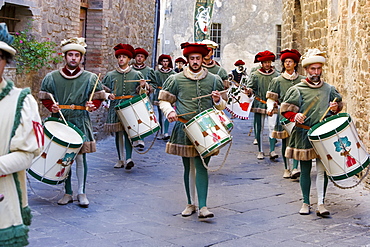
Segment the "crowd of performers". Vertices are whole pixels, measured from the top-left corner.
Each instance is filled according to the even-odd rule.
[[[152,103],[158,108],[158,117],[161,132],[157,139],[167,141],[165,153],[181,156],[184,169],[184,183],[187,201],[181,216],[187,217],[197,212],[200,219],[211,218],[215,215],[207,208],[208,174],[207,166],[212,156],[202,158],[184,131],[184,125],[195,116],[203,111],[214,107],[218,110],[225,109],[228,99],[221,92],[230,87],[237,87],[248,97],[254,97],[253,106],[255,143],[258,148],[257,159],[265,159],[262,142],[264,124],[267,118],[269,134],[269,157],[274,160],[279,156],[275,150],[277,139],[282,139],[282,155],[284,162],[283,178],[299,178],[303,197],[303,205],[299,211],[301,215],[310,214],[310,192],[312,160],[316,159],[317,175],[316,182],[318,202],[317,215],[325,216],[330,214],[324,205],[325,194],[328,181],[323,165],[308,139],[307,133],[310,127],[316,124],[329,106],[328,116],[336,114],[342,109],[342,98],[335,88],[321,80],[322,68],[326,61],[326,54],[316,49],[310,49],[303,56],[295,49],[281,51],[282,72],[277,71],[272,64],[275,60],[275,54],[269,51],[263,51],[256,54],[254,62],[259,64],[247,75],[244,60],[235,61],[235,69],[228,74],[213,58],[213,50],[218,47],[215,42],[207,40],[201,43],[182,43],[183,56],[175,60],[176,68],[174,68],[171,56],[163,54],[158,57],[159,69],[155,70],[144,63],[150,54],[144,49],[121,43],[111,48],[117,62],[114,70],[108,72],[100,82],[97,75],[83,69],[80,65],[86,50],[85,38],[72,38],[61,41],[61,50],[64,55],[65,66],[49,73],[43,79],[38,97],[44,106],[57,118],[62,117],[84,133],[83,145],[75,160],[75,169],[78,183],[76,197],[80,207],[89,207],[89,201],[86,195],[87,162],[86,154],[97,151],[89,114],[99,108],[103,102],[109,101],[108,114],[104,128],[107,132],[114,133],[118,158],[114,168],[132,169],[135,165],[132,155],[134,147],[143,150],[145,146],[144,137],[132,143],[119,118],[114,107],[138,95],[145,94],[150,95]],[[1,143],[0,171],[0,246],[24,246],[27,242],[27,232],[31,217],[27,202],[25,170],[31,166],[32,159],[38,155],[42,148],[42,130],[37,103],[31,95],[29,89],[17,89],[13,83],[2,76],[5,65],[11,61],[16,52],[11,46],[13,38],[8,32],[5,24],[0,25],[0,101],[2,117],[0,122],[3,139],[10,140]],[[65,183],[65,194],[58,201],[59,206],[74,202],[74,194],[71,183],[72,169]],[[283,118],[296,124],[289,136],[282,127],[281,122]],[[299,75],[297,70],[300,61],[306,75]],[[174,123],[171,134],[168,125]],[[312,107],[313,99],[318,102]],[[135,64],[130,64],[133,58]]]

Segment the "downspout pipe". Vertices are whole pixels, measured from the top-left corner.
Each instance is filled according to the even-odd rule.
[[[160,24],[160,0],[156,0],[155,4],[155,8],[154,25],[154,30],[153,45],[152,60],[151,65],[152,63],[152,67],[154,70],[156,65],[157,51],[158,36]]]

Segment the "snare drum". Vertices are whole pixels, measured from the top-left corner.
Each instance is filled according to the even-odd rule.
[[[31,162],[32,164],[28,171],[33,177],[48,184],[58,184],[63,182],[67,178],[72,164],[75,158],[78,154],[83,144],[84,134],[74,125],[68,122],[66,123],[69,125],[65,125],[63,121],[61,121],[52,117],[45,120],[43,128],[45,141],[43,152]]]
[[[220,120],[214,109],[211,108],[200,113],[184,124],[184,130],[187,136],[191,141],[194,145],[196,149],[203,158],[205,158],[215,153],[222,147],[228,143],[233,139]]]
[[[115,109],[120,120],[123,125],[126,132],[131,140],[132,141],[136,141],[141,139],[154,133],[160,129],[160,126],[155,115],[153,107],[147,95],[145,94],[141,94],[123,102],[115,107]]]
[[[291,135],[293,127],[295,126],[295,122],[292,122],[285,118],[283,118],[280,122],[285,131],[287,132],[289,136]]]
[[[369,156],[361,140],[360,139],[355,126],[349,114],[345,113],[341,113],[327,118],[315,125],[309,130],[308,135],[310,141],[322,161],[329,176],[331,176],[333,180],[341,180],[352,176],[358,173],[368,166],[370,161]]]
[[[219,118],[221,122],[226,129],[226,131],[227,129],[230,133],[234,125],[233,123],[228,117],[225,113],[224,111],[215,109],[214,110],[216,114]]]

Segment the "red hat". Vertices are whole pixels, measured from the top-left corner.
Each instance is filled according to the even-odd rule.
[[[254,62],[255,63],[266,61],[275,61],[275,57],[274,53],[271,52],[267,50],[266,51],[260,52],[256,54]]]
[[[146,59],[149,55],[149,53],[144,49],[139,47],[135,49],[135,56],[139,54],[143,54],[145,57]]]
[[[135,53],[135,52],[134,48],[130,45],[129,44],[125,44],[119,43],[113,48],[115,51],[115,56],[117,57],[122,54],[125,55],[126,55],[130,58],[133,58]]]
[[[246,65],[245,64],[245,62],[241,60],[237,60],[234,64],[234,66]]]
[[[285,59],[289,58],[293,60],[294,60],[294,62],[298,64],[300,60],[301,55],[297,50],[293,49],[290,50],[288,49],[281,51],[281,55],[280,59],[283,63]]]
[[[186,60],[184,58],[180,57],[178,57],[177,59],[176,57],[175,63],[182,62],[183,64],[187,64]]]
[[[207,47],[207,45],[198,43],[190,43],[186,42],[181,44],[181,49],[183,49],[183,54],[186,58],[187,57],[192,53],[200,53],[203,57],[208,55],[209,51]]]
[[[172,59],[170,55],[162,54],[161,54],[158,59],[158,62],[160,65],[163,59],[168,59],[169,61],[169,67],[173,68],[171,67],[173,67],[172,63]]]

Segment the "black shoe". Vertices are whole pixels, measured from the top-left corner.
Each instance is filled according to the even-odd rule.
[[[130,170],[133,166],[134,168],[134,163],[131,159],[126,165],[125,169],[128,170]]]

